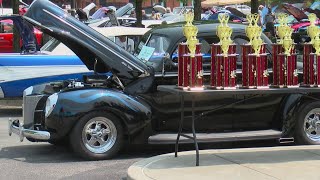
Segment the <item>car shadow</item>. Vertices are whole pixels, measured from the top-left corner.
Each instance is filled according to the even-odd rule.
[[[7,159],[29,163],[58,163],[73,162],[77,162],[86,161],[86,160],[78,156],[73,152],[69,146],[57,146],[44,143],[39,144],[25,145],[16,146],[12,146],[0,148],[0,159]],[[124,148],[120,151],[118,156],[112,159],[115,160],[129,159],[140,158],[147,158],[156,155],[172,152],[172,147],[167,148],[161,147],[154,147],[143,145],[129,145]]]
[[[4,147],[0,149],[0,159],[9,159],[29,163],[56,163],[77,162],[86,161],[86,160],[78,156],[71,150],[69,146],[57,146],[45,143],[38,144],[14,146]],[[172,145],[126,145],[113,160],[131,159],[140,158],[147,158],[158,155],[174,152],[176,146]],[[225,149],[229,148],[250,147],[256,147],[260,144],[252,143],[240,143],[240,145],[233,143],[218,143],[214,144],[200,144],[200,149]],[[179,146],[179,151],[185,151],[194,150],[194,145],[190,144],[183,144]],[[266,145],[266,142],[262,143],[262,144]]]

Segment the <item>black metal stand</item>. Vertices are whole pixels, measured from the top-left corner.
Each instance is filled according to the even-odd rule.
[[[195,103],[195,98],[193,94],[192,97],[192,135],[194,136],[190,136],[186,134],[182,133],[183,123],[185,118],[184,117],[184,105],[185,103],[184,98],[184,94],[182,93],[180,94],[181,102],[181,115],[179,125],[179,130],[177,136],[175,147],[175,157],[179,156],[178,155],[178,151],[179,143],[180,136],[182,136],[186,138],[191,139],[194,141],[196,152],[196,166],[199,166],[199,151],[198,144],[196,136],[195,127],[195,109],[194,111]]]

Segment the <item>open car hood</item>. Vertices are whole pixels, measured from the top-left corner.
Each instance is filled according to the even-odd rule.
[[[240,11],[235,8],[231,7],[226,7],[227,11],[228,10],[233,14],[239,17],[246,18],[246,15]]]
[[[63,11],[62,9],[48,0],[35,0],[30,6],[28,12],[22,17],[32,24],[40,28],[44,32],[55,38],[63,43],[73,51],[91,71],[95,69],[98,72],[106,72],[110,71],[115,74],[120,78],[123,78],[128,80],[149,75],[149,70],[146,64],[145,64],[136,57],[132,55],[114,43],[104,36]]]
[[[284,9],[290,13],[292,15],[299,21],[303,20],[304,19],[308,19],[307,15],[301,10],[298,8],[292,5],[287,3],[283,3],[282,5]]]

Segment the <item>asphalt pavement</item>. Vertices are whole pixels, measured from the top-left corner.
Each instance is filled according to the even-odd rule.
[[[140,146],[125,146],[124,149],[117,157],[111,160],[95,161],[85,161],[77,156],[67,147],[59,146],[55,146],[48,143],[33,143],[26,140],[26,139],[21,143],[17,135],[8,136],[7,121],[9,117],[16,118],[21,118],[21,109],[0,109],[0,179],[22,179],[26,180],[30,179],[34,180],[39,179],[44,179],[48,180],[53,179],[88,179],[121,180],[126,179],[128,168],[137,161],[157,155],[173,152],[174,150],[174,146]],[[259,142],[241,143],[237,142],[233,143],[213,144],[215,145],[205,144],[201,144],[200,149],[219,149],[245,147],[252,147],[271,146],[278,145],[272,141],[257,141]],[[180,150],[192,150],[194,146],[185,145],[180,148]]]

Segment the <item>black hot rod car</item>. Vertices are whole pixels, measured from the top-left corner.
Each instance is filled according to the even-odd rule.
[[[174,65],[170,58],[162,58],[162,63],[148,62],[143,61],[127,52],[97,32],[66,13],[48,0],[35,0],[23,18],[66,45],[77,55],[90,70],[94,70],[95,74],[85,76],[80,80],[68,80],[61,82],[55,82],[33,86],[26,89],[23,96],[23,120],[9,120],[9,134],[15,133],[19,135],[22,141],[25,136],[29,141],[47,141],[54,144],[67,139],[75,152],[88,159],[94,160],[112,158],[125,142],[134,143],[167,144],[175,142],[180,116],[180,97],[174,94],[157,90],[157,85],[176,85],[177,73],[166,73],[168,67],[170,71]],[[319,93],[239,95],[229,93],[225,95],[197,95],[196,114],[223,106],[217,111],[208,113],[199,120],[196,125],[199,142],[235,141],[261,139],[276,139],[280,140],[293,138],[297,142],[303,144],[320,144],[320,102],[311,97],[319,97]],[[231,25],[235,32],[240,32],[244,35],[245,25]],[[186,102],[186,116],[191,112],[190,104],[191,98],[185,97]],[[191,120],[186,120],[185,125],[186,130],[191,126]],[[98,75],[108,71],[112,71],[112,76]],[[150,40],[157,36],[157,34],[151,34]],[[177,29],[182,33],[182,27]],[[210,25],[214,28],[218,24]]]

